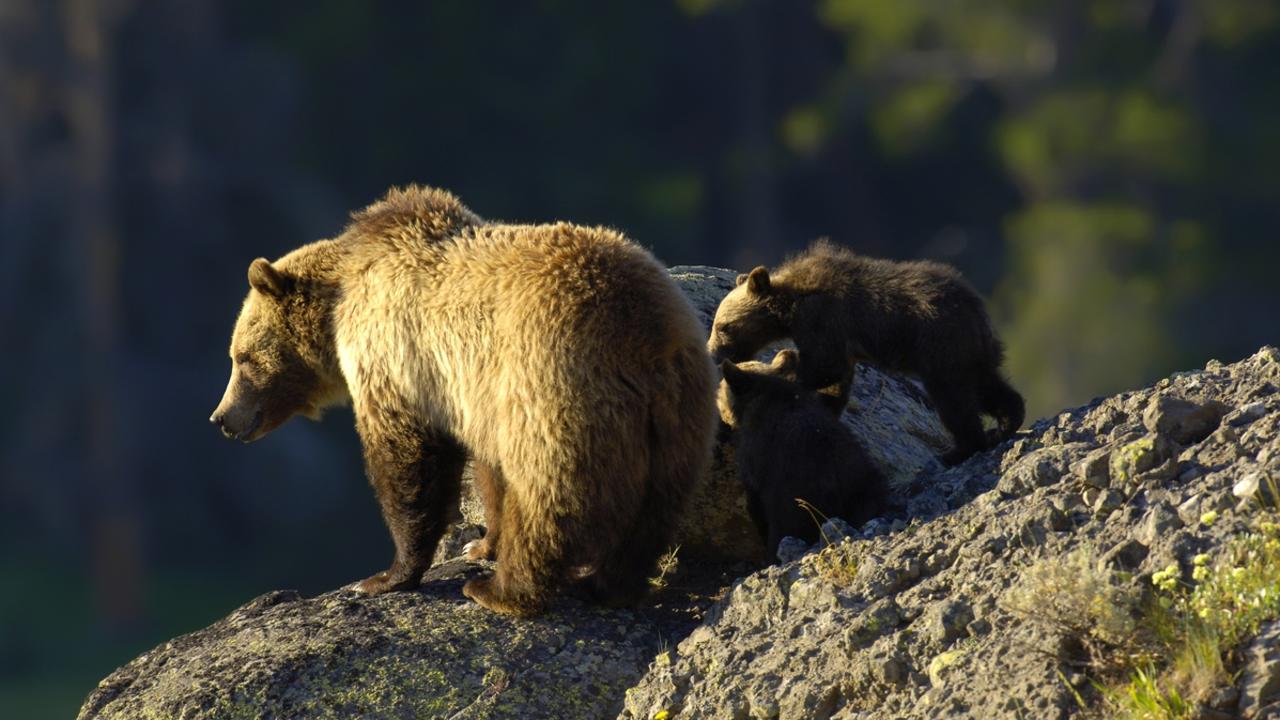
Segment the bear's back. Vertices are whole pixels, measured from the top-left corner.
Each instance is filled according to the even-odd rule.
[[[559,223],[542,225],[478,224],[438,240],[412,236],[413,225],[385,228],[385,237],[360,237],[362,259],[346,277],[338,336],[346,367],[363,363],[395,368],[390,383],[418,405],[435,409],[436,419],[450,426],[469,426],[482,420],[482,408],[527,405],[534,414],[553,415],[569,404],[599,403],[635,388],[645,398],[655,392],[644,379],[679,354],[705,356],[705,336],[694,311],[667,272],[648,252],[611,230]]]
[[[459,293],[476,292],[489,305],[496,319],[522,324],[536,332],[552,332],[595,339],[594,346],[605,342],[611,347],[652,353],[675,340],[702,344],[703,332],[690,305],[661,264],[642,248],[611,229],[556,223],[540,225],[486,225],[468,232],[448,254],[445,286]]]

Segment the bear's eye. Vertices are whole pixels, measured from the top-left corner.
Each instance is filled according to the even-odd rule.
[[[253,358],[247,353],[238,353],[234,359],[235,363],[239,365],[253,365]]]

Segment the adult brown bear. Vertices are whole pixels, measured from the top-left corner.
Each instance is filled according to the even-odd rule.
[[[310,415],[350,398],[369,473],[396,548],[391,567],[356,586],[370,594],[415,587],[428,566],[457,496],[464,460],[469,454],[486,469],[488,516],[501,521],[495,531],[496,575],[469,581],[463,591],[477,602],[498,612],[529,615],[542,609],[550,593],[573,578],[601,600],[625,603],[641,595],[658,556],[664,551],[686,496],[709,464],[715,418],[714,373],[695,311],[652,255],[612,230],[567,224],[515,225],[485,223],[446,191],[410,186],[358,212],[341,236],[300,247],[273,263],[259,258],[248,267],[250,288],[231,340],[232,373],[225,396],[211,418],[230,437],[254,441],[298,413]]]

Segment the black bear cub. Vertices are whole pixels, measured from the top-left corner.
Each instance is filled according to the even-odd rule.
[[[749,510],[762,534],[770,561],[775,558],[781,538],[792,535],[812,543],[817,541],[822,516],[839,517],[855,525],[883,514],[886,509],[887,484],[858,441],[822,398],[786,377],[788,366],[796,361],[793,350],[782,350],[771,365],[746,363],[741,367],[725,360],[720,366],[724,377],[719,397],[721,416],[734,430],[737,473],[747,492]],[[804,500],[820,513],[816,518],[796,500]]]
[[[1025,411],[1022,397],[1002,376],[1003,351],[980,296],[953,268],[929,261],[897,262],[861,256],[826,241],[819,241],[771,273],[762,266],[738,277],[738,285],[723,300],[717,311],[708,348],[716,360],[745,361],[770,342],[789,337],[799,350],[799,384],[813,390],[835,386],[838,397],[847,398],[856,362],[868,362],[889,371],[916,375],[922,380],[943,424],[954,438],[954,449],[942,459],[950,465],[1011,436],[1023,423]],[[999,428],[988,438],[980,418],[984,412],[995,419]]]

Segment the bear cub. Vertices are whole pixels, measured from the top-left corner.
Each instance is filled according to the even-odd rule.
[[[942,460],[951,465],[1012,436],[1022,424],[1025,413],[1023,398],[1002,376],[1003,350],[981,298],[953,267],[929,261],[898,262],[862,256],[822,239],[772,272],[761,266],[737,278],[737,285],[718,306],[708,347],[715,361],[745,361],[770,342],[790,337],[799,351],[798,381],[812,391],[835,386],[838,397],[847,399],[856,363],[867,362],[890,371],[920,377],[943,423],[954,438],[954,448]],[[995,418],[998,428],[988,437],[981,420],[983,413]]]
[[[722,419],[734,430],[737,473],[747,493],[749,511],[760,530],[770,561],[775,559],[780,540],[787,535],[816,543],[822,516],[839,517],[856,526],[887,511],[887,484],[852,433],[818,394],[802,387],[787,376],[794,374],[796,352],[782,349],[769,365],[753,362],[736,365],[726,360],[720,365],[724,378],[717,398]],[[823,515],[813,516],[796,501],[804,500]]]

